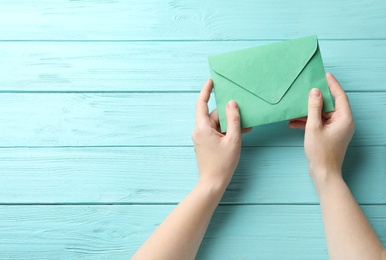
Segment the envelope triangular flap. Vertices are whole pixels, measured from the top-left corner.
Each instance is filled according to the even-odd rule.
[[[303,38],[265,45],[238,51],[213,56],[209,57],[209,63],[212,70],[269,103],[275,104],[280,101],[317,50],[317,36],[310,36]]]

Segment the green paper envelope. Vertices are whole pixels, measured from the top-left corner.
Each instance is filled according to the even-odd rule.
[[[226,132],[226,103],[234,99],[239,105],[241,117],[241,127],[245,128],[306,116],[308,109],[308,96],[311,89],[316,88],[321,90],[324,102],[323,112],[333,111],[334,107],[325,76],[325,73],[316,35],[302,38],[285,41],[212,56],[208,58],[212,78],[214,85],[214,91],[219,117],[222,132]]]

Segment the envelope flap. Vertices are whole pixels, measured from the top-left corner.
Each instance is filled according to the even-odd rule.
[[[317,50],[317,36],[310,36],[303,38],[265,45],[238,51],[212,56],[209,57],[209,63],[212,70],[269,103],[274,104],[279,102]]]

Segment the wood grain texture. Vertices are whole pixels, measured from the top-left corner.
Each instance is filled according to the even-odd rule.
[[[98,148],[12,149],[0,149],[0,168],[2,173],[0,177],[0,203],[130,203],[178,203],[188,194],[196,182],[198,174],[193,147],[141,147],[121,148],[113,147],[111,148]],[[286,204],[317,204],[318,200],[307,170],[307,164],[302,147],[257,147],[244,147],[238,168],[223,198],[221,203]],[[347,183],[359,203],[370,204],[386,204],[385,173],[386,147],[349,147],[343,169]]]
[[[204,42],[171,42],[0,42],[0,62],[6,65],[0,67],[0,91],[171,91],[199,91],[206,78],[210,77],[207,59],[209,55],[271,43],[270,41]],[[320,44],[326,71],[332,71],[341,82],[346,91],[385,91],[386,87],[386,40],[348,41],[327,41],[321,40]]]
[[[0,147],[29,146],[154,146],[192,146],[191,133],[194,127],[195,113],[194,108],[198,93],[129,93],[110,94],[106,93],[95,94],[63,93],[59,94],[45,93],[2,93],[0,97],[0,133]],[[386,93],[349,93],[356,125],[356,132],[351,145],[355,146],[374,145],[379,146],[386,145]],[[244,146],[303,146],[303,131],[289,129],[286,122],[273,124],[257,127],[250,133],[244,136]],[[214,97],[210,102],[210,107],[214,107]]]
[[[194,126],[194,106],[198,93],[209,72],[207,61],[208,55],[314,34],[318,34],[326,70],[334,73],[349,93],[356,123],[356,133],[347,154],[344,166],[345,179],[382,241],[386,245],[386,18],[386,4],[385,0],[270,1],[245,0],[236,2],[193,0],[144,1],[48,0],[0,0],[0,255],[1,259],[128,259],[194,185],[197,178],[197,166],[190,136]],[[196,259],[327,259],[327,251],[318,201],[308,173],[303,150],[303,132],[288,129],[285,122],[255,128],[253,132],[244,136],[241,160],[235,175],[214,215]],[[209,107],[215,108],[213,96]]]
[[[2,234],[0,238],[0,259],[21,259],[28,255],[28,259],[128,259],[175,206],[170,205],[146,206],[111,206],[0,206],[0,213],[2,217]],[[326,259],[327,255],[324,234],[319,206],[315,205],[251,206],[219,206],[215,213],[196,259]],[[386,243],[386,206],[363,206],[362,208],[384,244]]]
[[[384,29],[386,25],[386,3],[382,0],[369,0],[351,1],[347,0],[309,1],[305,0],[286,2],[281,0],[267,1],[242,1],[234,2],[194,0],[182,1],[159,1],[155,0],[137,1],[126,1],[122,0],[110,1],[52,1],[46,0],[22,1],[2,0],[0,11],[0,40],[163,40],[256,39],[281,39],[314,34],[318,34],[321,38],[338,39],[367,38],[386,38],[386,33]]]

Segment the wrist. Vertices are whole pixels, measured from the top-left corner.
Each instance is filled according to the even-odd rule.
[[[212,196],[219,197],[221,198],[225,191],[227,187],[229,182],[228,181],[212,178],[208,178],[200,177],[196,186],[203,190],[210,193]]]
[[[343,179],[341,169],[334,169],[322,168],[311,172],[310,170],[310,172],[311,178],[315,187],[316,190],[319,195],[326,190],[331,186],[338,182],[343,181]]]

